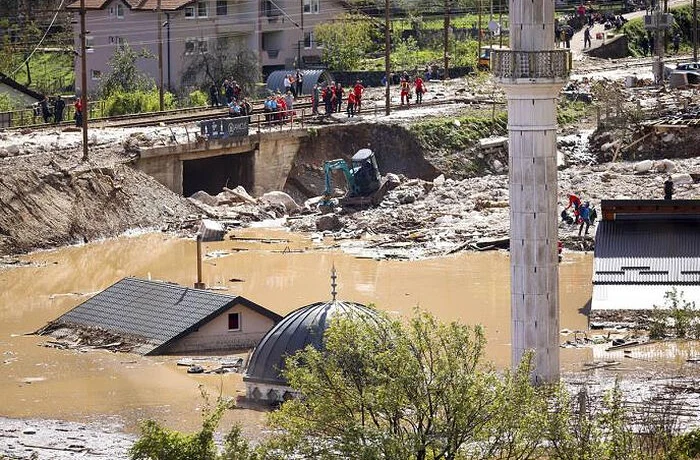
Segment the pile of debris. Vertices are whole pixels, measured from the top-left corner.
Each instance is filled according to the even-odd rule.
[[[225,188],[215,197],[204,191],[198,191],[188,198],[205,216],[234,225],[243,225],[252,222],[258,222],[269,219],[274,219],[294,215],[300,212],[301,208],[288,194],[280,191],[268,192],[257,199],[248,194],[244,187],[239,186],[234,189]]]
[[[56,340],[50,340],[40,345],[52,348],[76,350],[82,352],[86,352],[98,349],[103,349],[115,352],[131,352],[145,342],[141,340],[122,335],[117,335],[102,328],[72,325],[52,321],[37,331],[35,335],[50,336]]]

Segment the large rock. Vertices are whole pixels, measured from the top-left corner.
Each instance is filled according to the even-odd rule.
[[[202,190],[196,192],[188,198],[203,203],[210,206],[217,206],[218,202],[217,198],[211,195],[204,191],[200,191]]]
[[[218,205],[225,205],[237,203],[257,204],[256,200],[248,194],[244,187],[238,185],[235,189],[231,189],[224,187],[223,191],[216,196]]]
[[[278,191],[272,191],[264,194],[260,199],[263,201],[273,204],[279,204],[283,205],[288,213],[297,212],[300,208],[299,206],[291,196],[284,192]]]
[[[203,241],[219,241],[223,240],[225,230],[222,224],[218,222],[212,220],[206,219],[202,219],[198,232],[201,236]]]
[[[18,155],[20,152],[20,148],[18,145],[12,144],[5,148],[7,152],[10,156]]]
[[[666,159],[656,162],[655,167],[656,171],[659,172],[672,173],[676,171],[676,166],[674,162],[670,160]]]
[[[693,183],[693,179],[691,175],[686,173],[680,173],[676,174],[673,174],[671,178],[672,182],[673,180],[674,185],[683,184],[689,184]]]
[[[651,160],[644,160],[640,162],[639,162],[634,165],[634,169],[635,173],[646,173],[650,171],[654,165],[654,162]]]
[[[334,231],[339,230],[344,226],[336,214],[326,214],[319,217],[316,221],[316,227],[318,231]]]

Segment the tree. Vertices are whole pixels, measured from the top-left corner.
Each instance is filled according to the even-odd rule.
[[[483,362],[485,339],[482,329],[457,323],[443,324],[427,313],[417,311],[406,326],[383,315],[382,320],[376,323],[352,317],[334,320],[324,336],[324,351],[308,347],[287,360],[285,375],[292,387],[301,393],[301,397],[284,403],[279,411],[270,415],[270,423],[281,431],[268,445],[268,452],[281,458],[416,459],[456,459],[467,446],[481,445],[488,446],[501,436],[493,422],[504,407],[501,390],[512,382],[506,380],[500,383],[495,369]],[[533,458],[519,448],[514,456],[497,446],[483,448],[491,454],[503,454],[502,458]],[[527,374],[519,375],[518,382],[527,382]]]
[[[142,434],[130,450],[130,459],[136,460],[259,460],[258,455],[251,449],[246,440],[242,437],[240,426],[234,425],[225,437],[223,453],[219,453],[214,441],[213,435],[225,411],[234,407],[232,402],[219,396],[213,406],[208,395],[200,386],[201,395],[205,402],[202,411],[203,420],[201,429],[198,433],[186,434],[163,427],[155,420],[146,420],[141,425]]]
[[[356,69],[363,58],[372,46],[371,34],[374,28],[371,21],[367,16],[359,14],[345,14],[336,21],[320,24],[314,30],[315,36],[319,46],[323,46],[323,59],[328,65],[330,69],[344,71]]]
[[[213,83],[220,87],[226,79],[235,80],[246,94],[253,94],[256,85],[261,79],[256,53],[242,46],[237,46],[235,40],[228,38],[219,38],[213,50],[197,50],[192,56],[186,56],[188,63],[183,72],[183,80],[189,85],[197,86],[207,94],[209,86]]]
[[[128,92],[152,90],[155,86],[154,80],[149,77],[138,69],[137,64],[138,59],[152,59],[153,55],[144,49],[138,52],[133,50],[127,42],[116,49],[109,61],[109,65],[112,70],[103,79],[100,87],[101,97],[106,98],[115,93],[120,92]]]

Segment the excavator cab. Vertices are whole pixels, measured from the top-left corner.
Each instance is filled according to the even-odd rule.
[[[351,159],[351,166],[347,165],[346,161],[342,159],[331,160],[324,163],[325,183],[324,198],[320,205],[324,212],[333,208],[332,195],[333,190],[332,181],[332,171],[341,170],[347,181],[347,191],[344,197],[340,199],[340,204],[346,206],[352,206],[375,205],[379,203],[387,191],[387,181],[382,179],[374,153],[369,149],[360,149]]]
[[[355,188],[352,193],[357,196],[367,196],[379,189],[381,181],[381,176],[378,167],[375,155],[370,149],[362,149],[353,155],[351,160],[352,164],[351,172],[354,178]]]

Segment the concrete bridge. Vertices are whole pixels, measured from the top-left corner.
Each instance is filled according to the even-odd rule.
[[[230,188],[241,185],[254,196],[259,196],[268,191],[283,189],[295,158],[303,141],[309,134],[305,128],[280,131],[262,132],[234,139],[217,139],[207,140],[197,136],[197,141],[186,144],[142,149],[135,167],[153,177],[174,192],[188,197],[200,189],[212,194],[217,194],[226,186]]]

